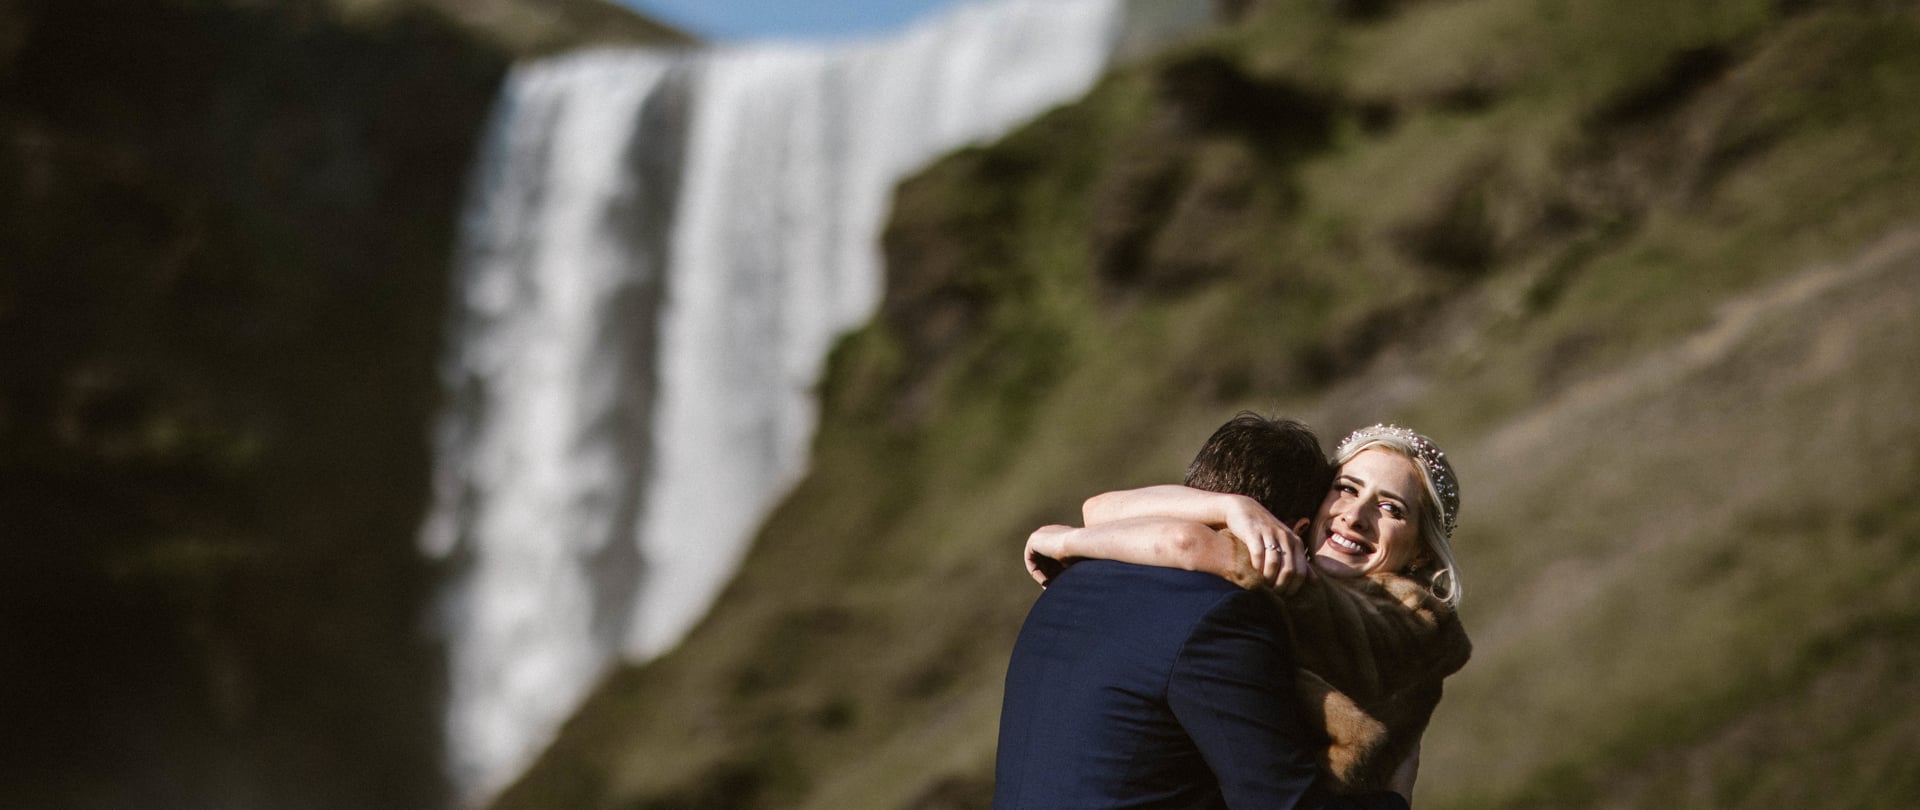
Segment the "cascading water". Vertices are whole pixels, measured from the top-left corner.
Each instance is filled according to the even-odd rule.
[[[967,6],[891,39],[830,46],[766,45],[693,52],[595,51],[522,66],[509,79],[485,149],[465,223],[453,345],[443,366],[448,404],[437,433],[435,501],[422,544],[451,571],[441,617],[450,653],[449,760],[456,787],[467,804],[483,802],[519,772],[612,661],[650,658],[677,643],[733,572],[759,519],[801,472],[816,416],[811,391],[833,338],[869,317],[880,292],[878,238],[894,182],[940,153],[997,133],[1085,90],[1103,69],[1118,35],[1118,0],[1003,0]]]
[[[489,792],[528,758],[539,737],[570,710],[629,633],[642,561],[631,536],[646,480],[654,376],[650,368],[675,182],[671,155],[678,121],[672,61],[652,54],[608,52],[546,63],[511,75],[486,145],[464,224],[455,339],[442,370],[449,404],[437,434],[435,503],[422,535],[428,553],[449,560],[452,582],[441,603],[450,656],[448,741],[453,781],[471,799]],[[645,148],[655,142],[668,159]]]

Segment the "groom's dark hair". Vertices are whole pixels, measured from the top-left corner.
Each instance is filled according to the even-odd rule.
[[[1265,417],[1245,410],[1215,430],[1188,467],[1184,484],[1198,489],[1242,495],[1255,499],[1285,524],[1313,516],[1328,491],[1335,473],[1315,434],[1303,423],[1290,419]]]

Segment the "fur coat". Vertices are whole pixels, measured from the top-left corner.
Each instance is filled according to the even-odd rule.
[[[1298,665],[1296,683],[1310,722],[1320,721],[1330,741],[1322,760],[1322,770],[1334,792],[1347,793],[1384,789],[1393,772],[1425,729],[1439,701],[1443,679],[1462,668],[1470,656],[1471,645],[1453,609],[1417,581],[1401,575],[1377,574],[1355,580],[1316,576],[1291,596],[1273,595],[1284,605]]]

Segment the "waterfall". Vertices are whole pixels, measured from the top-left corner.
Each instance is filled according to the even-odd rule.
[[[466,804],[484,802],[519,773],[613,662],[649,658],[671,648],[703,614],[737,565],[759,520],[803,471],[817,410],[811,394],[832,340],[870,317],[880,294],[878,239],[894,183],[941,153],[997,134],[1089,88],[1115,47],[1121,13],[1116,0],[999,0],[968,5],[890,38],[830,45],[768,44],[685,52],[593,51],[522,65],[508,78],[478,166],[464,224],[450,348],[442,365],[447,404],[436,431],[435,494],[421,544],[450,571],[439,619],[449,650],[448,746],[451,775]]]
[[[587,53],[512,73],[486,141],[463,225],[454,340],[442,367],[448,404],[436,437],[435,500],[422,535],[428,553],[448,560],[453,579],[441,604],[450,657],[448,739],[454,783],[472,796],[490,791],[528,759],[541,734],[566,715],[628,634],[642,560],[630,537],[645,485],[650,445],[655,324],[665,274],[666,236],[676,198],[672,156],[649,153],[649,144],[672,152],[679,139],[673,62],[655,54]]]

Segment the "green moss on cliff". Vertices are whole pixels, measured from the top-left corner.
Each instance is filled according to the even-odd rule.
[[[696,41],[690,34],[640,15],[609,0],[443,0],[309,0],[329,5],[347,23],[377,27],[394,17],[431,10],[448,19],[477,40],[487,42],[519,57],[535,57],[583,47],[622,45],[687,46]]]
[[[0,761],[0,800],[12,806],[94,808],[145,806],[430,807],[440,804],[440,655],[422,629],[431,581],[412,541],[425,498],[428,424],[455,221],[471,155],[509,54],[473,41],[433,15],[398,12],[378,25],[346,29],[300,4],[19,0],[0,12],[0,238],[0,529],[8,555],[0,570],[0,634],[9,639],[0,709],[10,728]]]
[[[1899,492],[1920,468],[1920,422],[1910,416],[1916,336],[1920,245],[1911,217],[1920,182],[1919,18],[1904,4],[1517,0],[1364,4],[1272,1],[1236,28],[1116,71],[1095,93],[991,147],[958,153],[902,186],[888,237],[888,295],[880,315],[835,353],[812,473],[769,520],[739,577],[682,649],[610,679],[531,774],[500,801],[501,807],[981,807],[989,790],[1000,673],[1034,589],[1019,571],[1018,543],[1035,525],[1076,521],[1079,499],[1102,489],[1171,480],[1210,428],[1241,407],[1303,415],[1329,435],[1380,419],[1408,420],[1450,448],[1467,486],[1460,538],[1477,659],[1455,680],[1426,743],[1420,788],[1423,807],[1910,805],[1920,793],[1898,764],[1913,744],[1914,509]],[[1876,788],[1834,792],[1832,773],[1860,774]]]

